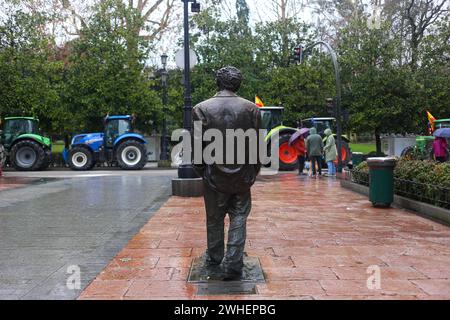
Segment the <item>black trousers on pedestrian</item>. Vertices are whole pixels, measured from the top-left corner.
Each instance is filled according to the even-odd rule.
[[[301,174],[303,172],[305,164],[305,157],[304,155],[300,155],[299,157],[298,155],[299,174]]]
[[[246,238],[246,221],[251,209],[251,194],[249,189],[247,192],[235,194],[222,193],[215,190],[206,183],[204,183],[204,197],[206,213],[207,235],[207,246],[206,259],[209,264],[219,264],[221,263],[227,273],[234,274],[241,273],[243,265],[243,257]],[[228,212],[230,223],[228,234],[227,250],[224,253],[224,218]]]
[[[321,169],[322,161],[321,156],[310,156],[311,163],[313,175],[316,175],[316,164],[317,162],[318,172],[320,176],[322,173],[322,167]]]

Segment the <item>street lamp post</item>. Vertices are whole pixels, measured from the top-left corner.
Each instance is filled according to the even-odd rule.
[[[191,94],[190,71],[190,63],[189,40],[189,4],[191,1],[191,12],[200,12],[200,4],[195,1],[197,0],[182,0],[184,5],[184,22],[183,20],[184,28],[184,96],[183,119],[183,128],[190,132],[191,130],[191,124],[192,102]],[[178,169],[178,178],[197,178],[197,175],[194,170],[191,163],[182,163]]]
[[[168,73],[166,69],[168,55],[164,54],[161,57],[162,70],[161,71],[161,82],[163,93],[162,91],[163,114],[162,134],[161,143],[161,149],[160,160],[167,160],[169,159],[168,155],[167,130],[166,116],[167,112],[167,87]]]
[[[301,62],[305,53],[309,51],[313,48],[318,45],[322,45],[327,48],[327,50],[331,57],[334,69],[335,75],[336,98],[335,102],[336,112],[336,127],[338,159],[337,172],[342,172],[343,167],[342,162],[342,130],[341,107],[341,90],[340,71],[338,62],[336,54],[332,47],[327,43],[323,41],[319,41],[308,46],[303,50],[301,44],[295,48],[300,52],[301,56],[299,56],[299,62]]]

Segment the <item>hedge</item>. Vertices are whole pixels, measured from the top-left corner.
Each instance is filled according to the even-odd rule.
[[[394,170],[395,188],[395,193],[406,197],[450,209],[450,163],[441,163],[430,161],[399,159]],[[366,162],[362,162],[352,170],[352,181],[361,184],[369,186],[369,170]]]

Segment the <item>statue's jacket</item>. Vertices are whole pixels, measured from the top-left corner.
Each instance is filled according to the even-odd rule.
[[[241,129],[245,131],[249,129],[256,129],[256,145],[250,146],[247,138],[244,150],[237,150],[237,144],[235,143],[234,157],[235,155],[234,163],[229,165],[224,158],[222,163],[205,164],[204,160],[201,164],[195,163],[193,165],[195,170],[204,180],[209,186],[219,192],[233,194],[247,192],[254,183],[261,166],[259,156],[256,156],[256,164],[254,157],[250,157],[250,152],[256,152],[259,145],[259,129],[261,129],[261,119],[258,107],[253,103],[236,95],[232,91],[222,90],[213,97],[200,103],[193,108],[192,117],[192,121],[201,121],[202,125],[202,136],[205,131],[212,128],[217,129],[222,133],[224,150],[224,157],[229,150],[226,150],[226,129]],[[245,151],[245,163],[237,163],[238,154]],[[210,142],[203,142],[202,142],[203,150]]]

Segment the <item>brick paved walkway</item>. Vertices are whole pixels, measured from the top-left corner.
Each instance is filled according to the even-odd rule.
[[[450,228],[433,222],[401,209],[377,209],[372,207],[367,198],[340,187],[338,181],[325,179],[313,180],[288,173],[274,177],[261,177],[253,188],[253,210],[248,220],[247,254],[259,257],[267,282],[257,285],[257,295],[215,296],[197,295],[197,286],[186,282],[190,264],[193,258],[200,255],[205,249],[205,217],[202,198],[184,198],[172,197],[82,293],[80,299],[299,299],[450,299]],[[379,266],[381,271],[381,290],[371,290],[367,289],[367,268],[372,265]]]

